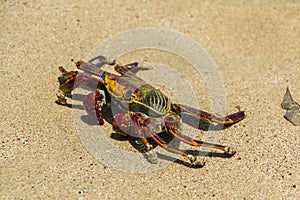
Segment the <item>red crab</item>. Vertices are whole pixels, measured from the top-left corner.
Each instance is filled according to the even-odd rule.
[[[235,151],[231,147],[209,143],[193,139],[183,134],[181,130],[181,113],[185,113],[192,116],[210,123],[229,125],[236,123],[245,118],[245,113],[242,111],[223,117],[216,116],[200,110],[184,105],[172,103],[170,99],[159,90],[146,83],[141,79],[135,75],[135,72],[144,68],[138,66],[138,63],[134,63],[123,66],[119,65],[114,62],[109,63],[104,56],[99,56],[88,62],[79,61],[75,63],[79,71],[67,71],[62,67],[59,68],[62,74],[58,79],[60,84],[59,90],[57,94],[59,104],[66,104],[66,97],[71,97],[71,93],[73,89],[82,85],[95,90],[95,92],[88,95],[84,101],[84,105],[87,112],[91,115],[96,115],[100,125],[104,124],[105,115],[112,115],[110,122],[116,132],[121,135],[133,135],[140,138],[142,148],[147,152],[148,158],[151,163],[157,163],[157,157],[152,145],[149,141],[150,138],[161,147],[167,150],[181,155],[187,158],[191,164],[203,166],[204,162],[198,156],[192,155],[181,150],[171,146],[161,137],[157,134],[162,132],[170,134],[181,141],[192,146],[200,146],[220,150],[226,155],[234,155]],[[103,71],[101,67],[106,64],[115,65],[114,68],[121,76]]]

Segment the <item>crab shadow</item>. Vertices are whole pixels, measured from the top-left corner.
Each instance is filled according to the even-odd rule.
[[[135,149],[141,153],[143,153],[144,157],[147,161],[148,157],[145,153],[145,151],[142,151],[137,141],[141,140],[140,139],[140,138],[132,136],[123,136],[113,132],[110,136],[112,139],[120,141],[128,141]],[[231,158],[235,154],[231,155],[223,153],[200,150],[182,150],[182,151],[195,156],[204,157],[212,157],[227,158]],[[204,166],[202,165],[197,165],[191,164],[191,163],[178,158],[176,158],[176,154],[172,154],[175,156],[168,155],[158,152],[156,152],[158,158],[164,160],[186,166],[192,168],[201,168]],[[156,134],[162,139],[167,142],[166,143],[174,148],[175,148],[179,149],[180,141],[175,138],[174,136],[169,134],[165,132],[163,132]],[[152,138],[147,138],[147,140],[153,147],[155,150],[158,145]]]
[[[182,122],[187,124],[192,127],[204,131],[218,131],[226,129],[232,125],[213,124],[185,113],[181,113]],[[123,136],[114,132],[109,136],[113,139],[119,141],[128,141],[137,151],[141,152],[146,159],[148,159],[145,153],[141,150],[140,146],[137,141],[141,139],[133,136]],[[197,150],[182,150],[187,153],[195,156],[206,157],[214,157],[229,158],[234,155],[230,155],[222,153],[205,151]],[[199,168],[203,167],[202,165],[198,166],[185,161],[181,159],[176,159],[175,157],[157,152],[158,158],[186,166],[192,168]],[[175,148],[178,148],[180,144],[180,141],[170,134],[166,132],[157,133],[162,139],[166,141],[167,144]],[[82,121],[87,124],[93,126],[99,125],[98,121],[96,117],[86,114],[88,115],[82,115],[81,118]],[[103,111],[103,117],[106,123],[112,124],[113,120],[113,116],[112,111],[108,109]],[[82,105],[74,104],[61,104],[56,101],[57,104],[68,107],[73,109],[84,110],[84,108]],[[72,96],[72,99],[75,100],[82,101],[86,95],[79,95],[77,94]],[[158,145],[152,138],[147,138],[148,142],[153,146],[154,150]]]
[[[212,152],[206,151],[190,150],[186,150],[185,152],[195,156],[204,157],[215,157],[226,158],[230,158],[234,155],[230,155],[222,153]],[[171,162],[173,161],[174,163],[186,166],[186,167],[195,168],[195,169],[204,167],[204,165],[195,165],[181,159],[178,159],[174,160],[174,157],[173,157],[159,153],[157,153],[158,158],[166,160]]]

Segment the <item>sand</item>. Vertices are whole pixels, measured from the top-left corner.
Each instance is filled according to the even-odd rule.
[[[77,199],[197,199],[203,198],[230,199],[297,199],[300,195],[300,181],[299,126],[294,126],[283,118],[285,111],[281,109],[280,104],[288,85],[295,101],[300,102],[300,47],[300,1],[205,1],[201,2],[193,1],[72,1],[45,0],[36,2],[24,1],[0,1],[0,30],[1,119],[0,123],[1,145],[1,184],[0,193],[1,199],[52,199],[56,198]],[[214,157],[206,157],[206,165],[202,168],[191,168],[178,162],[173,163],[154,171],[142,173],[129,173],[103,164],[85,148],[75,126],[71,108],[55,104],[58,85],[57,78],[59,74],[58,67],[63,66],[70,70],[75,69],[74,61],[85,59],[95,47],[106,39],[120,33],[140,27],[159,27],[178,31],[193,39],[210,55],[216,66],[224,86],[226,97],[226,113],[237,112],[236,105],[246,111],[247,118],[239,123],[219,132],[217,143],[235,147],[237,154],[230,158]],[[199,84],[199,90],[201,109],[211,111],[211,103],[201,90],[204,86]],[[129,142],[108,138],[114,144],[134,151]],[[191,73],[188,78],[196,84],[201,82]]]

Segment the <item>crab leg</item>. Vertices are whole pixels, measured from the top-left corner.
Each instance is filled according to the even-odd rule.
[[[124,66],[118,65],[118,64],[114,66],[114,69],[119,73],[122,75],[126,74],[128,71],[138,68],[138,64],[137,62],[133,62],[135,63],[128,64]]]
[[[177,112],[179,113],[181,112],[179,111],[188,113],[197,118],[210,122],[214,122],[219,124],[230,125],[238,122],[242,120],[246,117],[245,114],[245,112],[241,111],[235,113],[224,117],[220,117],[215,115],[213,115],[204,111],[199,110],[185,105],[175,104],[174,105],[176,108],[177,106]]]
[[[90,73],[99,77],[101,77],[104,72],[105,71],[97,67],[93,64],[87,62],[81,61],[77,61],[75,64],[77,68],[82,70],[88,73]]]
[[[112,63],[107,63],[105,62],[97,64],[96,65],[91,63],[82,61],[79,61],[75,63],[77,68],[89,73],[90,73],[97,76],[102,77],[102,76],[105,71],[99,68],[101,67],[105,64],[114,64]],[[118,65],[118,64],[114,66],[114,68],[116,71],[122,75],[126,74],[127,72],[131,70],[136,69],[138,68],[138,64],[137,62],[133,62],[135,63],[128,64],[124,66]]]
[[[100,125],[103,125],[104,123],[104,121],[101,110],[102,109],[101,105],[102,106],[103,101],[105,98],[105,97],[98,88],[96,91],[96,94],[92,93],[88,94],[83,102],[83,104],[87,113],[92,116],[96,116],[97,119]]]
[[[140,113],[134,112],[130,112],[131,118],[133,121],[134,128],[141,139],[146,146],[147,147],[149,147],[148,152],[150,154],[150,160],[153,164],[157,162],[156,154],[153,150],[153,148],[151,144],[149,144],[149,143],[145,137],[145,133],[147,135],[155,141],[158,145],[167,150],[171,152],[176,153],[188,158],[191,163],[195,165],[203,166],[204,165],[204,161],[199,158],[198,156],[194,156],[190,154],[188,154],[181,150],[176,148],[174,148],[168,145],[166,141],[165,141],[154,132],[153,130],[149,129],[147,125],[151,124],[150,123],[149,118],[146,119],[141,116]],[[152,158],[153,159],[151,156],[155,156],[154,159],[155,157],[154,163],[151,159]]]
[[[236,152],[229,147],[221,145],[204,142],[197,140],[195,140],[181,133],[179,129],[180,123],[180,119],[177,115],[173,114],[168,114],[170,115],[166,115],[163,119],[163,123],[166,128],[166,131],[170,133],[178,139],[183,142],[188,144],[192,146],[200,146],[207,147],[224,151],[224,153],[232,155]]]
[[[140,70],[149,70],[149,68],[145,67],[140,67],[138,63],[139,62],[136,62],[125,65],[126,66],[118,65],[118,64],[114,66],[115,71],[116,71],[122,75],[124,77],[128,77],[132,79],[133,80],[137,80],[142,82],[144,81],[134,74]]]
[[[148,136],[152,138],[158,145],[167,150],[171,152],[179,154],[187,158],[188,158],[191,163],[192,164],[202,166],[204,165],[204,161],[200,159],[200,157],[189,154],[179,149],[175,148],[174,148],[170,146],[162,139],[148,128],[146,127],[144,127],[144,129]]]
[[[106,64],[110,65],[114,65],[115,63],[115,61],[109,62],[107,61],[106,57],[100,55],[100,56],[94,58],[88,62],[80,61],[78,61],[74,64],[78,67],[77,68],[89,73],[93,74],[97,76],[101,77],[104,72],[104,71],[100,69],[100,68]],[[94,64],[95,61],[99,61],[98,62]]]
[[[178,139],[183,142],[193,146],[197,146],[208,147],[214,149],[222,150],[225,153],[229,155],[231,155],[235,154],[235,151],[231,148],[230,147],[216,144],[204,142],[203,141],[195,140],[187,136],[182,134],[178,129],[169,129],[168,132],[175,136]]]
[[[133,124],[136,131],[136,132],[144,144],[146,148],[146,153],[150,162],[155,164],[156,162],[157,164],[157,156],[154,150],[152,145],[148,142],[142,130],[142,127],[140,126],[144,126],[143,125],[141,121],[144,119],[139,118],[138,113],[130,112],[131,119],[133,120]]]
[[[98,56],[90,60],[89,59],[89,63],[93,63],[95,66],[99,68],[106,64],[113,65],[115,64],[115,60],[110,61],[109,62],[105,56],[99,55],[101,56]]]

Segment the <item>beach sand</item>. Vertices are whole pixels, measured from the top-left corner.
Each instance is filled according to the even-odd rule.
[[[45,0],[36,2],[24,1],[0,1],[0,47],[1,119],[0,123],[1,143],[1,184],[0,193],[1,199],[52,199],[56,198],[75,199],[200,199],[208,198],[229,199],[296,199],[300,197],[300,181],[299,126],[294,126],[283,118],[285,111],[279,107],[288,85],[295,101],[300,102],[300,39],[300,1],[294,1],[173,1],[74,1]],[[236,105],[246,112],[246,119],[220,132],[217,143],[235,147],[237,152],[232,158],[206,157],[206,165],[201,168],[191,168],[178,162],[173,163],[154,171],[142,173],[131,173],[107,166],[94,157],[84,146],[75,127],[71,108],[55,104],[58,86],[59,66],[63,66],[70,70],[75,70],[74,61],[84,60],[98,44],[120,33],[142,27],[157,27],[178,31],[197,42],[210,56],[215,64],[224,86],[226,98],[226,113],[237,112]],[[207,92],[201,92],[205,85],[199,84],[200,108],[211,112],[211,101]],[[128,149],[133,149],[128,141],[121,141],[109,138],[112,143]],[[203,83],[191,73],[188,78],[196,84]],[[151,56],[146,60],[151,63]]]

